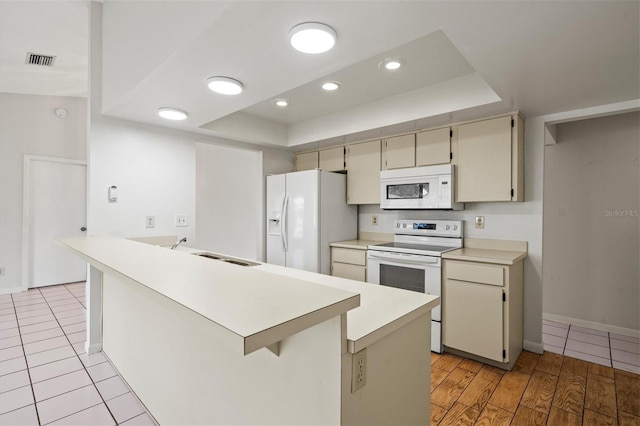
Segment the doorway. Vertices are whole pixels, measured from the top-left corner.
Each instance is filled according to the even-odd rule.
[[[66,237],[84,236],[86,232],[86,161],[61,158],[25,155],[24,160],[23,225],[23,258],[22,285],[24,289],[86,280],[86,263],[77,257],[67,252],[56,243],[56,239]]]

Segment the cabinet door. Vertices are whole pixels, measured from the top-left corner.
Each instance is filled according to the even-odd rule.
[[[401,168],[414,167],[415,165],[415,134],[410,134],[389,138],[384,141],[385,146],[384,151],[383,168],[384,170]]]
[[[380,204],[380,176],[381,140],[367,142],[354,144],[347,147],[347,200],[348,204]]]
[[[323,170],[332,172],[345,170],[344,146],[340,146],[336,147],[325,149],[319,151],[319,168]]]
[[[444,345],[503,363],[503,329],[504,325],[503,310],[503,291],[501,287],[447,279],[445,283],[445,294],[443,298],[444,322]]]
[[[422,132],[416,134],[416,166],[422,166],[429,165],[450,163],[451,149],[450,127],[438,129]]]
[[[358,281],[366,282],[366,267],[356,265],[334,262],[333,261],[331,275],[333,276],[350,279]]]
[[[511,116],[492,119],[458,126],[457,195],[456,202],[511,201],[512,177],[512,139]]]
[[[296,171],[312,170],[319,167],[318,155],[318,151],[312,151],[314,152],[296,153],[295,156],[295,163]]]

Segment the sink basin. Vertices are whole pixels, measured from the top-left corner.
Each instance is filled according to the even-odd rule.
[[[206,252],[198,252],[192,254],[194,255],[215,260],[219,260],[224,262],[233,264],[241,266],[255,266],[259,265],[259,263],[238,259],[229,257],[225,257],[217,254]]]

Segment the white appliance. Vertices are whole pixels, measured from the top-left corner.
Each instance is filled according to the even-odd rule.
[[[346,205],[346,175],[328,172],[316,169],[312,170],[267,176],[267,199],[266,203],[267,215],[267,263],[285,266],[317,273],[330,274],[330,242],[357,238],[357,209],[355,205]]]
[[[464,209],[464,204],[455,202],[454,165],[449,164],[429,166],[380,171],[380,208],[385,209],[427,209],[460,210]]]
[[[441,264],[441,254],[462,247],[463,227],[463,221],[437,220],[394,220],[394,242],[384,244],[368,246],[367,257],[367,281],[371,283],[389,286],[434,295],[441,297],[442,293]],[[431,350],[442,354],[441,323],[441,306],[432,309],[431,334]]]

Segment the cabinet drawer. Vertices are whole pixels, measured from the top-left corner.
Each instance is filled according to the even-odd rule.
[[[337,248],[333,247],[332,250],[332,261],[336,262],[347,263],[357,265],[366,265],[366,250],[362,250],[341,248]]]
[[[456,279],[454,280],[480,283],[498,286],[504,286],[504,269],[502,266],[484,265],[466,262],[446,262],[446,279]]]
[[[332,276],[335,276],[355,280],[365,282],[366,280],[366,268],[362,266],[347,264],[343,263],[333,262],[332,265]]]

